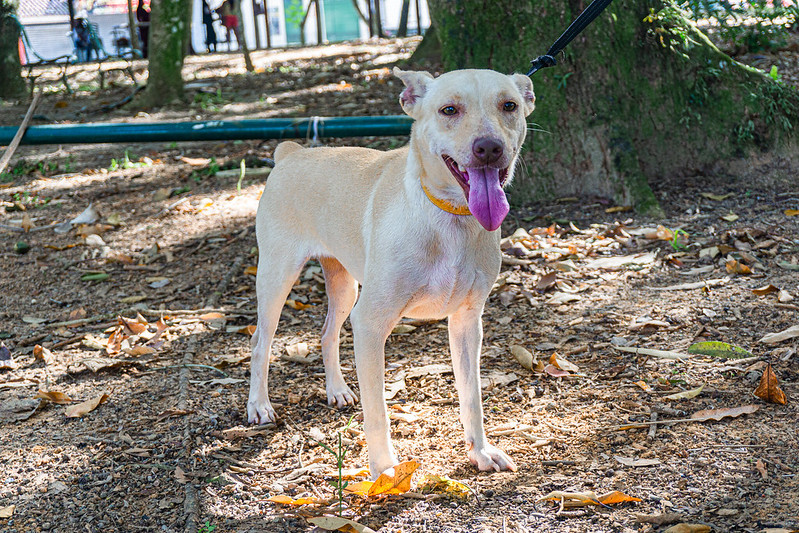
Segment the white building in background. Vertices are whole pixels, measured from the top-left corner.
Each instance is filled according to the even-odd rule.
[[[250,49],[266,48],[266,18],[263,12],[264,1],[266,3],[270,29],[270,41],[272,47],[283,47],[301,44],[300,31],[297,22],[313,0],[241,0],[242,15],[244,19],[244,37]],[[320,0],[322,43],[335,42],[369,38],[369,27],[360,19],[353,5],[353,0]],[[383,29],[390,34],[396,34],[399,23],[403,0],[380,0]],[[426,0],[411,0],[408,21],[408,34],[412,35],[417,33],[417,20],[421,21],[422,31],[431,25]],[[205,51],[205,30],[202,24],[202,0],[193,0],[194,4],[192,23],[192,46],[195,51],[200,52]],[[317,25],[316,10],[312,8],[304,28],[305,45],[317,44]],[[228,49],[228,43],[221,43],[226,33],[219,20],[215,24],[219,45],[217,49],[223,51]],[[368,14],[368,0],[357,0],[361,13]],[[255,24],[260,28],[261,41],[256,48],[257,35]],[[214,9],[222,0],[212,0],[208,2]],[[254,15],[254,4],[259,13]]]
[[[37,62],[36,54],[47,60],[72,54],[74,47],[70,34],[70,24],[66,0],[20,0],[18,13],[31,44],[22,61]],[[312,0],[241,0],[244,36],[250,49],[267,48],[264,13],[254,14],[254,5],[262,9],[265,1],[268,10],[271,47],[282,47],[302,44],[297,22]],[[114,45],[118,37],[128,33],[127,0],[73,0],[77,14],[87,6],[89,21],[96,24],[107,54],[115,54],[121,51]],[[322,43],[369,38],[369,29],[355,11],[352,0],[320,0]],[[205,53],[205,28],[202,22],[202,0],[193,0],[191,44],[196,53]],[[399,25],[402,0],[380,0],[383,30],[394,35]],[[430,23],[426,0],[410,0],[408,23],[408,34],[417,34],[417,20],[421,20],[422,29],[427,28]],[[317,29],[316,10],[312,8],[305,25],[305,43],[309,45],[317,44]],[[226,32],[217,19],[215,25],[218,43],[217,51],[226,51],[231,48],[224,40]],[[357,0],[362,14],[368,13],[368,0]],[[257,33],[253,21],[260,26],[261,42],[256,46]],[[223,0],[208,0],[212,8],[218,7]],[[235,41],[231,49],[239,49]],[[133,0],[134,10],[139,0]]]

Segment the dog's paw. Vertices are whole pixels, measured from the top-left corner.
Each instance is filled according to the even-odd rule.
[[[256,401],[250,400],[247,405],[248,413],[248,423],[260,425],[271,423],[275,423],[277,419],[276,413],[269,400],[267,399],[262,401]]]
[[[349,405],[353,405],[358,402],[358,398],[352,390],[346,384],[342,383],[337,386],[327,385],[326,388],[328,405],[341,409]]]
[[[468,453],[469,461],[481,471],[500,471],[504,470],[517,471],[517,467],[514,461],[508,455],[498,448],[487,443],[483,449],[472,448]]]

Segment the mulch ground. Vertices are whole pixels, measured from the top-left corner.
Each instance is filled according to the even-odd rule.
[[[535,531],[650,532],[678,523],[705,524],[717,532],[799,529],[796,397],[799,393],[798,336],[772,343],[763,337],[799,325],[799,223],[795,160],[765,157],[738,162],[740,175],[697,176],[654,185],[667,217],[651,221],[599,199],[569,198],[513,210],[504,227],[504,268],[486,307],[482,373],[485,416],[490,439],[515,458],[518,473],[477,473],[467,462],[449,359],[445,322],[405,322],[386,346],[393,439],[400,457],[421,462],[410,493],[370,498],[345,496],[344,515],[380,531]],[[281,423],[253,428],[246,423],[250,328],[255,322],[255,211],[275,142],[240,142],[22,147],[15,158],[13,177],[0,185],[0,338],[7,350],[0,348],[0,517],[2,531],[310,531],[309,517],[337,513],[335,457],[317,442],[336,448],[342,430],[346,469],[367,464],[359,407],[339,411],[326,406],[319,339],[327,302],[318,264],[309,263],[290,296],[273,347],[270,390]],[[47,90],[38,109],[41,121],[118,121],[401,113],[389,68],[415,45],[409,40],[254,54],[259,72],[246,75],[240,57],[221,55],[190,59],[187,69],[193,103],[148,110],[96,111],[130,92],[129,80],[99,92],[91,69],[75,75],[84,89],[67,97],[46,71],[40,79]],[[607,493],[616,490],[642,501],[561,509],[557,501],[538,501],[554,491]],[[628,351],[637,347],[685,354],[692,343],[722,341],[750,351],[741,358],[695,355],[672,358]],[[786,406],[767,402],[753,395],[769,362],[787,398]],[[468,494],[422,490],[424,477],[445,476],[469,486]],[[671,423],[707,409],[726,410],[748,406],[749,413],[702,421]],[[348,322],[341,346],[345,378],[357,387]],[[3,104],[2,125],[18,124],[27,106]],[[346,142],[386,149],[404,140],[367,137]],[[314,503],[295,507],[266,501],[276,495],[313,498]],[[533,369],[523,367],[514,355],[524,348],[534,357]],[[95,221],[56,228],[83,213]],[[702,386],[695,398],[667,399]],[[245,159],[249,173],[240,182],[239,161]],[[778,290],[752,292],[769,284]]]

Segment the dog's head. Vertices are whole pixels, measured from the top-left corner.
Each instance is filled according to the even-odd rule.
[[[393,73],[402,80],[406,87],[400,95],[400,103],[405,113],[415,119],[414,134],[417,140],[424,139],[422,147],[431,159],[461,187],[472,215],[489,231],[498,229],[510,208],[503,188],[510,182],[517,157],[526,134],[526,118],[534,109],[535,96],[530,78],[521,74],[507,75],[489,70],[462,70],[446,73],[436,78],[426,72],[405,71],[395,68]]]

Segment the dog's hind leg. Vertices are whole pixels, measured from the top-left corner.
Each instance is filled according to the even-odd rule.
[[[345,382],[340,368],[339,351],[340,331],[343,324],[356,302],[358,291],[358,283],[341,264],[338,260],[330,257],[323,257],[319,259],[323,270],[328,301],[328,307],[327,314],[322,331],[321,341],[322,353],[325,371],[327,400],[329,405],[333,405],[339,408],[354,404],[358,401],[357,397]]]
[[[259,425],[276,421],[276,415],[269,398],[268,389],[268,380],[269,362],[272,342],[284,303],[307,258],[298,254],[292,254],[287,250],[265,245],[259,242],[259,252],[258,273],[256,277],[257,307],[258,320],[256,329],[251,341],[252,346],[250,387],[247,407],[248,411],[248,421]]]

